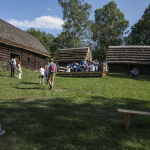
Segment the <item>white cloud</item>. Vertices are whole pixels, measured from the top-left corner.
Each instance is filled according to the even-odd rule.
[[[52,12],[54,12],[49,8],[47,9]]]
[[[62,27],[63,22],[64,23],[62,19],[57,17],[55,14],[55,16],[51,16],[50,15],[46,16],[42,16],[38,18],[36,18],[32,21],[25,20],[23,21],[18,21],[14,19],[13,19],[6,21],[13,25],[18,27],[27,28],[32,28],[30,27],[38,28],[53,29],[60,29],[61,31]]]

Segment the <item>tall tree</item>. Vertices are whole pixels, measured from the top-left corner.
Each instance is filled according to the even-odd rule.
[[[97,9],[95,11],[95,20],[96,21],[92,22],[91,29],[93,33],[93,35],[92,39],[97,42],[101,45],[98,49],[103,55],[101,58],[103,58],[103,60],[105,60],[107,52],[107,49],[109,45],[120,45],[122,40],[122,36],[128,32],[126,29],[127,29],[129,25],[129,21],[125,19],[124,15],[117,6],[117,5],[114,1],[110,1],[109,3],[103,6],[103,8]],[[103,46],[103,53],[101,51]]]
[[[68,41],[70,46],[73,47],[77,47],[79,45],[81,37],[82,39],[84,34],[83,34],[85,30],[89,24],[89,18],[92,6],[84,1],[85,0],[58,0],[58,2],[61,6],[63,10],[63,18],[64,22],[63,27],[63,31],[67,31],[70,35],[70,38],[72,38]]]
[[[129,35],[127,35],[129,36],[125,38],[126,44],[127,45],[150,45],[150,3],[147,9],[146,7],[146,10],[145,10],[143,15],[139,21],[131,27],[131,31]]]

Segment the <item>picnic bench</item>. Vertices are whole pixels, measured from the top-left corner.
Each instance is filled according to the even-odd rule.
[[[146,115],[150,116],[150,112],[137,111],[129,110],[122,109],[118,109],[117,108],[118,112],[123,113],[125,113],[125,118],[124,125],[128,130],[129,124],[129,122],[132,117],[136,115]]]

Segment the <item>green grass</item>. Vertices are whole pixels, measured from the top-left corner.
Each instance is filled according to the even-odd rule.
[[[48,90],[49,86],[45,84],[44,86],[38,84],[38,77],[39,73],[29,70],[23,69],[22,79],[14,78],[10,78],[10,73],[4,72],[0,74],[0,121],[2,125],[2,129],[6,131],[6,134],[0,136],[0,150],[69,150],[150,150],[150,117],[137,115],[131,119],[129,129],[127,130],[123,127],[124,121],[124,114],[118,113],[116,108],[146,111],[150,111],[150,76],[139,76],[137,79],[132,77],[128,78],[123,74],[111,74],[103,78],[79,78],[59,77],[55,77],[55,83],[52,91]],[[14,76],[18,76],[17,72]]]

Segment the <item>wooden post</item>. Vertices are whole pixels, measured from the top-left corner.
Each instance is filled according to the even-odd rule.
[[[130,73],[130,64],[128,64],[128,73]]]
[[[125,119],[124,126],[128,129],[129,126],[129,122],[131,118],[135,116],[135,114],[125,114]]]
[[[124,126],[128,129],[129,126],[130,114],[125,114],[125,119]]]

